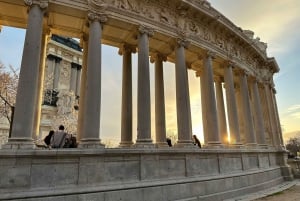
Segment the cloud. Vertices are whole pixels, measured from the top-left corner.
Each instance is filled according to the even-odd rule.
[[[289,113],[290,112],[294,112],[296,110],[300,110],[300,105],[293,105],[291,106],[287,109]]]

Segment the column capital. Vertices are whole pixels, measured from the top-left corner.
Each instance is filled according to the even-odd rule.
[[[154,29],[145,25],[141,24],[138,28],[139,35],[140,34],[146,34],[150,37],[152,37],[154,34]]]
[[[55,55],[49,54],[48,56],[47,54],[47,59],[51,60],[55,60],[56,63],[61,63],[59,62],[63,59],[62,58]]]
[[[75,69],[79,70],[83,67],[81,65],[73,62],[71,64],[71,68],[77,68]]]
[[[41,9],[45,9],[49,6],[48,5],[49,0],[24,0],[25,5],[29,6],[29,7],[33,5],[38,5]]]
[[[136,50],[136,46],[128,44],[122,44],[120,48],[119,49],[118,54],[121,55],[122,55],[126,52],[134,53],[138,52]]]
[[[214,59],[215,59],[217,54],[214,52],[210,51],[206,51],[198,55],[198,57],[201,61],[202,60],[205,58],[211,57],[209,58]]]
[[[101,23],[105,23],[108,19],[106,14],[102,13],[97,13],[93,11],[89,11],[91,12],[88,12],[88,20],[92,22],[95,21],[99,21]]]
[[[184,37],[180,37],[180,35],[177,39],[176,37],[176,44],[178,47],[182,47],[186,48],[190,45],[190,41],[189,41]]]
[[[150,58],[150,62],[153,63],[156,61],[166,61],[167,60],[167,56],[164,55],[160,53],[156,52],[152,54],[151,54]]]

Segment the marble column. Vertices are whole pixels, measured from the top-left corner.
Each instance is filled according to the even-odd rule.
[[[78,147],[85,148],[104,148],[104,144],[101,144],[100,135],[100,121],[101,99],[101,45],[102,29],[101,24],[107,20],[107,18],[104,14],[89,13],[88,16],[90,23],[89,30],[88,51],[87,60],[87,64],[86,91],[85,105],[84,107],[83,130],[80,142]]]
[[[48,39],[49,39],[49,32],[47,33],[48,32],[44,30],[42,38],[41,46],[42,45],[41,49],[41,53],[39,69],[38,86],[38,91],[36,103],[35,117],[34,124],[33,139],[43,138],[42,137],[44,136],[40,136],[40,126],[41,114],[41,110],[43,99],[44,84],[45,70],[46,55]]]
[[[222,82],[222,78],[220,77],[216,77],[215,80],[216,95],[217,105],[218,118],[220,137],[221,135],[221,141],[224,145],[229,143],[228,139],[227,128],[226,117],[225,113],[224,100]]]
[[[203,73],[205,84],[204,86],[206,87],[205,92],[206,92],[205,97],[206,113],[206,118],[208,137],[208,147],[214,148],[215,147],[221,147],[222,145],[220,140],[220,136],[218,119],[216,101],[215,90],[214,86],[213,73],[213,66],[212,61],[215,56],[215,54],[211,52],[206,52],[208,53],[204,56],[203,63]]]
[[[151,135],[151,111],[150,88],[150,83],[149,60],[149,38],[155,33],[152,29],[141,25],[138,30],[139,31],[138,40],[138,75],[137,104],[137,135],[136,146],[143,147],[154,146],[152,142]]]
[[[260,83],[258,86],[260,96],[261,100],[262,111],[264,123],[264,129],[266,141],[266,144],[269,146],[273,145],[272,144],[272,136],[270,135],[271,131],[271,127],[269,117],[268,108],[268,104],[267,102],[265,90],[264,83]]]
[[[83,54],[82,71],[80,83],[80,87],[79,104],[77,130],[77,140],[80,141],[83,135],[84,114],[85,108],[86,87],[87,73],[87,67],[88,49],[88,37],[86,34],[82,34],[84,35],[81,38],[81,45],[83,49]]]
[[[204,137],[204,145],[206,146],[208,143],[208,134],[206,112],[207,112],[207,108],[205,100],[206,94],[206,89],[207,87],[205,85],[206,81],[205,80],[205,76],[203,74],[203,70],[201,71],[199,71],[200,76],[200,80],[201,96],[201,100],[202,116],[203,131]]]
[[[80,88],[81,84],[80,86],[81,81],[81,77],[82,65],[78,65],[77,68],[77,72],[76,76],[77,74],[76,81],[76,88],[75,95],[78,97],[80,94]]]
[[[60,75],[60,63],[62,59],[62,58],[55,56],[54,57],[55,63],[54,68],[53,83],[53,87],[51,87],[55,90],[59,89],[58,88],[59,81]]]
[[[284,148],[282,137],[281,127],[279,119],[278,110],[276,101],[276,97],[275,96],[276,90],[272,87],[270,90],[270,92],[272,104],[273,108],[272,106],[274,116],[273,117],[275,125],[275,131],[276,129],[275,136],[276,140],[278,143],[278,148],[280,149]]]
[[[241,146],[240,130],[239,125],[238,114],[237,103],[235,93],[234,82],[232,68],[232,64],[230,63],[225,65],[224,70],[225,91],[226,95],[226,102],[228,117],[229,128],[230,134],[230,144],[237,147]]]
[[[70,91],[73,91],[75,95],[76,91],[76,87],[77,75],[77,70],[78,64],[72,62],[71,65],[71,70],[70,85]]]
[[[3,146],[3,148],[14,149],[31,149],[35,148],[32,138],[34,130],[34,122],[38,92],[38,87],[39,71],[42,43],[43,25],[43,21],[44,9],[49,5],[46,3],[35,2],[33,3],[31,2],[28,14],[28,20],[21,65],[18,88],[17,92],[14,116],[12,128],[12,134],[7,144]],[[25,3],[29,3],[26,0]]]
[[[122,147],[129,147],[133,145],[132,134],[133,134],[132,125],[133,121],[132,108],[132,53],[136,53],[136,48],[132,46],[125,44],[120,48],[119,53],[121,55],[123,55],[123,63],[122,84],[122,101],[121,122],[121,141],[119,146]]]
[[[151,61],[155,62],[155,117],[156,145],[159,147],[168,146],[166,142],[166,131],[165,110],[165,104],[164,87],[163,66],[163,61],[166,61],[166,57],[158,53],[157,53],[151,57]]]
[[[257,80],[254,78],[252,78],[250,82],[250,87],[253,100],[254,121],[256,137],[258,145],[262,148],[267,148],[265,137],[264,128],[264,124],[262,108],[258,89]]]
[[[248,88],[247,75],[246,73],[241,71],[242,72],[239,72],[240,87],[241,99],[241,103],[242,107],[244,124],[245,128],[245,142],[247,147],[256,147],[257,143],[256,138],[254,131],[253,120],[251,111],[250,100],[249,92]]]
[[[184,39],[180,38],[177,41],[177,45],[175,49],[175,68],[176,90],[176,94],[177,116],[177,124],[178,136],[177,147],[190,147],[192,144],[192,128],[190,108],[190,103],[189,90],[187,70],[185,58],[185,48],[188,46],[189,42]]]

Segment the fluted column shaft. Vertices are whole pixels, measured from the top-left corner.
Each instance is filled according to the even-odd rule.
[[[188,42],[183,40],[179,39],[175,50],[175,68],[176,90],[176,94],[177,116],[177,123],[178,137],[178,141],[177,146],[190,146],[192,143],[192,127],[191,123],[190,104],[189,91],[187,71],[185,60],[185,48],[188,44]]]
[[[121,122],[121,139],[120,146],[123,147],[128,147],[132,145],[133,144],[132,137],[132,84],[132,55],[131,57],[132,52],[135,52],[134,47],[131,47],[127,45],[125,45],[120,49],[119,53],[123,55],[123,64],[122,85],[122,101]]]
[[[16,101],[14,117],[14,122],[12,126],[12,135],[5,147],[10,148],[34,148],[34,145],[32,141],[32,136],[33,132],[36,103],[38,92],[38,86],[39,72],[41,49],[42,44],[43,18],[44,13],[40,5],[34,4],[29,8],[28,19],[28,23],[26,33],[21,65],[18,88],[18,92],[16,97]]]
[[[165,106],[164,91],[164,87],[163,66],[163,60],[166,60],[165,59],[162,55],[156,54],[154,59],[155,61],[155,118],[156,138],[156,143],[158,146],[162,146],[166,145],[166,133],[165,114]]]
[[[75,95],[78,96],[80,95],[81,77],[82,66],[78,66],[77,69],[76,85],[76,90]]]
[[[201,100],[202,116],[203,131],[204,137],[204,144],[207,145],[208,143],[208,134],[206,112],[207,112],[206,99],[206,89],[205,82],[206,84],[204,73],[203,75],[203,71],[200,71],[200,80],[201,96]]]
[[[88,40],[86,35],[83,35],[82,39],[81,37],[81,41],[83,48],[83,56],[82,71],[80,83],[80,87],[79,104],[78,118],[77,133],[77,139],[80,141],[83,135],[84,113],[85,109],[84,109],[86,105],[85,106],[86,90],[87,71],[87,67],[88,49]]]
[[[280,144],[283,148],[284,145],[282,133],[280,121],[278,111],[277,103],[275,94],[276,92],[274,88],[272,91],[272,95],[274,108],[276,121],[277,127],[277,131],[280,143]]]
[[[100,143],[100,120],[101,98],[101,42],[102,32],[101,23],[106,19],[102,19],[101,16],[89,14],[90,21],[89,34],[88,48],[87,65],[86,92],[85,104],[84,111],[84,120],[82,138],[80,144],[81,147],[86,148],[100,148],[105,146]]]
[[[226,102],[228,115],[228,119],[230,134],[230,144],[237,145],[241,144],[239,123],[238,118],[237,102],[235,97],[235,93],[233,77],[232,66],[231,64],[225,66],[224,71],[225,88],[226,98]]]
[[[42,40],[41,45],[42,43],[40,62],[39,69],[38,86],[38,90],[35,114],[34,128],[33,137],[32,135],[33,139],[43,138],[41,137],[39,132],[40,130],[41,111],[43,93],[44,83],[45,68],[46,56],[46,52],[48,40],[49,35],[47,33],[43,33]]]
[[[76,93],[76,89],[77,75],[77,67],[76,63],[71,63],[71,70],[70,85],[70,90],[74,92],[74,94]]]
[[[151,113],[150,90],[150,84],[149,61],[149,44],[148,37],[153,35],[153,30],[143,26],[139,26],[138,45],[138,81],[137,102],[138,100],[137,107],[137,119],[137,138],[136,143],[142,146],[149,144],[152,144],[151,133]]]
[[[264,129],[264,124],[262,108],[259,94],[258,89],[257,82],[255,79],[250,82],[250,86],[252,93],[253,97],[254,115],[255,131],[256,133],[257,143],[262,146],[265,146],[266,144]]]
[[[253,121],[251,112],[250,101],[248,86],[247,80],[247,76],[244,72],[240,72],[240,86],[241,100],[243,115],[245,129],[246,145],[251,146],[256,145],[256,137],[254,133]]]
[[[205,98],[206,110],[206,120],[207,124],[208,140],[208,146],[220,146],[221,144],[220,139],[219,126],[217,113],[216,102],[215,92],[214,88],[213,71],[212,60],[214,56],[213,54],[209,52],[204,58],[203,63],[203,76],[205,76],[205,80],[204,78],[205,83],[206,91],[205,89],[206,94]]]
[[[266,85],[266,91],[268,102],[270,117],[271,120],[272,134],[274,145],[275,146],[278,148],[280,148],[280,137],[278,132],[278,128],[276,114],[275,108],[274,104],[273,95],[272,89],[270,85]]]
[[[53,89],[58,89],[59,80],[60,76],[60,62],[62,59],[58,57],[55,56],[54,59],[55,62],[54,67],[53,83]]]
[[[217,106],[218,116],[219,130],[222,144],[226,144],[228,143],[227,128],[225,111],[224,102],[223,90],[222,86],[222,82],[220,78],[216,78],[215,80],[216,92]]]

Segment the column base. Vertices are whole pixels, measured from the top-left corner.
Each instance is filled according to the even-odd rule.
[[[7,143],[3,145],[2,144],[2,149],[35,149],[36,147],[36,146],[32,138],[9,138]]]
[[[160,148],[166,148],[171,147],[166,143],[168,142],[157,142],[155,145],[155,147]],[[173,146],[173,145],[172,144],[172,146]]]
[[[120,142],[119,147],[122,148],[128,148],[133,146],[133,142],[131,141],[122,141],[124,142]]]
[[[179,148],[199,148],[198,146],[194,145],[193,141],[191,140],[179,140],[174,146],[174,147]]]
[[[81,139],[78,145],[78,148],[89,149],[104,149],[105,147],[105,145],[100,142],[102,141],[98,138],[92,139],[94,138],[87,138],[85,139]]]
[[[229,143],[228,148],[236,149],[240,149],[244,148],[244,145],[241,143],[233,143],[235,144],[230,144]]]
[[[269,149],[269,146],[266,144],[258,144],[258,147],[261,149]]]
[[[138,139],[134,145],[132,145],[136,148],[154,148],[155,146],[152,141],[152,139]]]
[[[204,147],[210,149],[215,149],[224,148],[224,145],[219,141],[208,141],[207,146]]]
[[[246,149],[258,149],[259,148],[257,143],[246,143],[245,146]]]

